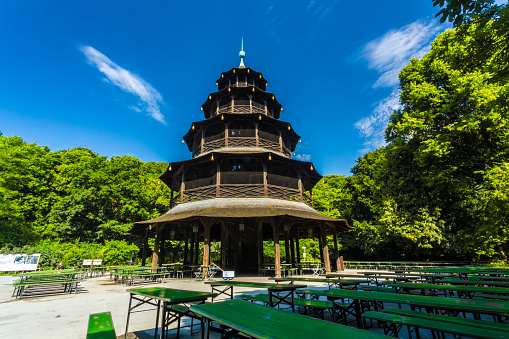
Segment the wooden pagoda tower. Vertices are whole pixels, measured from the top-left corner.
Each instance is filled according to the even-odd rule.
[[[274,240],[275,276],[281,276],[280,239],[285,241],[286,262],[294,264],[300,262],[300,252],[299,239],[311,237],[319,239],[321,257],[327,273],[331,271],[326,235],[334,235],[336,268],[339,262],[336,235],[351,229],[346,220],[330,218],[317,213],[313,208],[312,189],[322,177],[311,163],[292,159],[292,153],[301,139],[290,123],[280,120],[280,114],[283,110],[275,95],[266,91],[267,83],[262,74],[244,66],[245,52],[240,51],[241,62],[239,66],[221,74],[216,83],[217,91],[209,94],[202,108],[205,120],[193,122],[183,139],[192,155],[192,159],[178,162],[171,162],[160,178],[173,192],[169,211],[158,218],[135,223],[129,232],[146,237],[142,261],[144,265],[147,252],[148,237],[155,237],[155,247],[153,251],[152,265],[161,264],[165,240],[184,240],[184,260],[186,264],[199,264],[199,243],[203,242],[202,265],[210,265],[210,245],[212,241],[221,241],[221,257],[219,265],[225,270],[234,270],[239,273],[260,273],[263,266],[263,240]]]

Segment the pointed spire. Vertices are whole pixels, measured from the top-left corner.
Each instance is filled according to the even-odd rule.
[[[239,58],[240,56],[241,60],[240,64],[238,68],[245,68],[244,61],[243,61],[245,56],[245,52],[243,50],[243,38],[242,36],[241,51],[239,53]]]

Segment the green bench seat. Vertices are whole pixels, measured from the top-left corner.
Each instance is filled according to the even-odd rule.
[[[23,280],[17,281],[13,283],[14,289],[12,297],[21,298],[22,295],[26,288],[34,286],[60,285],[64,285],[64,292],[69,291],[69,293],[72,293],[74,285],[74,293],[76,294],[78,286],[80,280],[76,279],[59,279],[41,280],[37,280],[31,279],[33,280]]]
[[[90,314],[89,319],[87,335],[87,339],[116,339],[115,331],[111,317],[111,312],[103,312],[105,313]]]
[[[389,334],[398,337],[398,333],[402,326],[407,326],[410,339],[412,328],[417,334],[420,329],[427,329],[436,332],[450,333],[456,335],[466,336],[476,338],[493,338],[502,339],[509,338],[509,332],[496,329],[483,328],[472,326],[469,320],[459,318],[455,318],[457,322],[453,323],[449,320],[445,321],[441,319],[433,318],[419,318],[386,312],[365,312],[362,317],[376,320],[384,324],[384,334]],[[440,317],[448,317],[446,316],[437,316]]]
[[[294,301],[295,305],[302,307],[307,310],[309,310],[313,313],[314,317],[324,319],[324,311],[326,310],[330,311],[332,307],[332,301],[323,301],[303,299],[295,298]],[[264,305],[268,305],[269,299],[268,295],[264,294],[260,294],[256,295],[243,295],[239,296],[242,300],[247,301],[256,302],[254,301],[259,301],[264,303]]]

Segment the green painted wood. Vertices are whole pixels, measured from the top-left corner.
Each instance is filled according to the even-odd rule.
[[[441,280],[441,282],[459,285],[479,285],[496,286],[509,287],[509,281],[487,281],[473,278],[469,279],[446,278],[446,279]]]
[[[408,317],[395,314],[376,312],[365,312],[362,317],[384,321],[386,321],[403,325],[449,333],[477,338],[483,338],[502,339],[509,338],[509,333],[501,331],[487,329],[483,329],[461,324],[455,324],[448,322],[443,322],[433,319],[434,320]]]
[[[89,317],[88,330],[87,335],[87,339],[116,339],[116,336],[110,312],[104,312],[106,313],[91,314]]]
[[[204,284],[209,284],[213,286],[221,286],[219,285],[228,286],[250,287],[255,288],[263,288],[275,290],[286,290],[291,289],[304,288],[308,285],[294,285],[284,284],[264,283],[254,282],[232,281],[209,281]]]
[[[386,313],[395,314],[409,317],[426,319],[430,320],[434,320],[448,323],[464,325],[470,326],[478,328],[482,328],[505,332],[509,333],[509,324],[491,323],[483,321],[460,318],[449,316],[418,312],[411,311],[399,309],[387,309],[383,311]]]
[[[419,296],[404,294],[376,293],[357,291],[333,289],[334,290],[302,290],[298,293],[312,294],[337,298],[347,298],[363,300],[398,303],[442,309],[447,309],[471,312],[476,312],[486,314],[494,314],[498,315],[507,313],[509,309],[509,302],[486,300],[458,299],[456,298],[441,298],[425,296]]]
[[[150,298],[159,300],[167,302],[171,304],[183,303],[186,302],[201,301],[209,297],[213,297],[217,296],[217,293],[201,292],[196,291],[180,290],[165,288],[144,288],[140,289],[128,289],[127,292]]]
[[[469,286],[455,285],[435,284],[419,283],[421,284],[413,283],[398,283],[394,284],[389,285],[407,289],[427,289],[431,290],[433,289],[437,290],[458,291],[488,293],[509,294],[509,288],[484,287],[480,286]]]
[[[296,298],[295,297],[294,302],[296,306],[301,306],[313,308],[320,308],[327,309],[332,307],[332,302],[328,301],[322,301],[303,299]],[[266,302],[270,301],[268,295],[264,294],[259,294],[257,295],[240,295],[239,298],[243,300],[251,300],[256,301]]]
[[[283,339],[290,338],[294,339],[305,338],[314,338],[318,337],[327,338],[340,338],[344,336],[355,338],[380,338],[384,336],[378,334],[317,319],[278,310],[238,300],[227,301],[227,302],[193,306],[190,310],[202,316],[239,331],[246,335],[256,338],[276,338]]]

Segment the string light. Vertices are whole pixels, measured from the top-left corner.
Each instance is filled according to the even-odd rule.
[[[211,160],[212,161],[214,161],[214,155],[212,153]]]
[[[221,120],[224,120],[224,115],[221,115]]]
[[[268,160],[272,160],[272,158],[270,154],[269,153]]]

